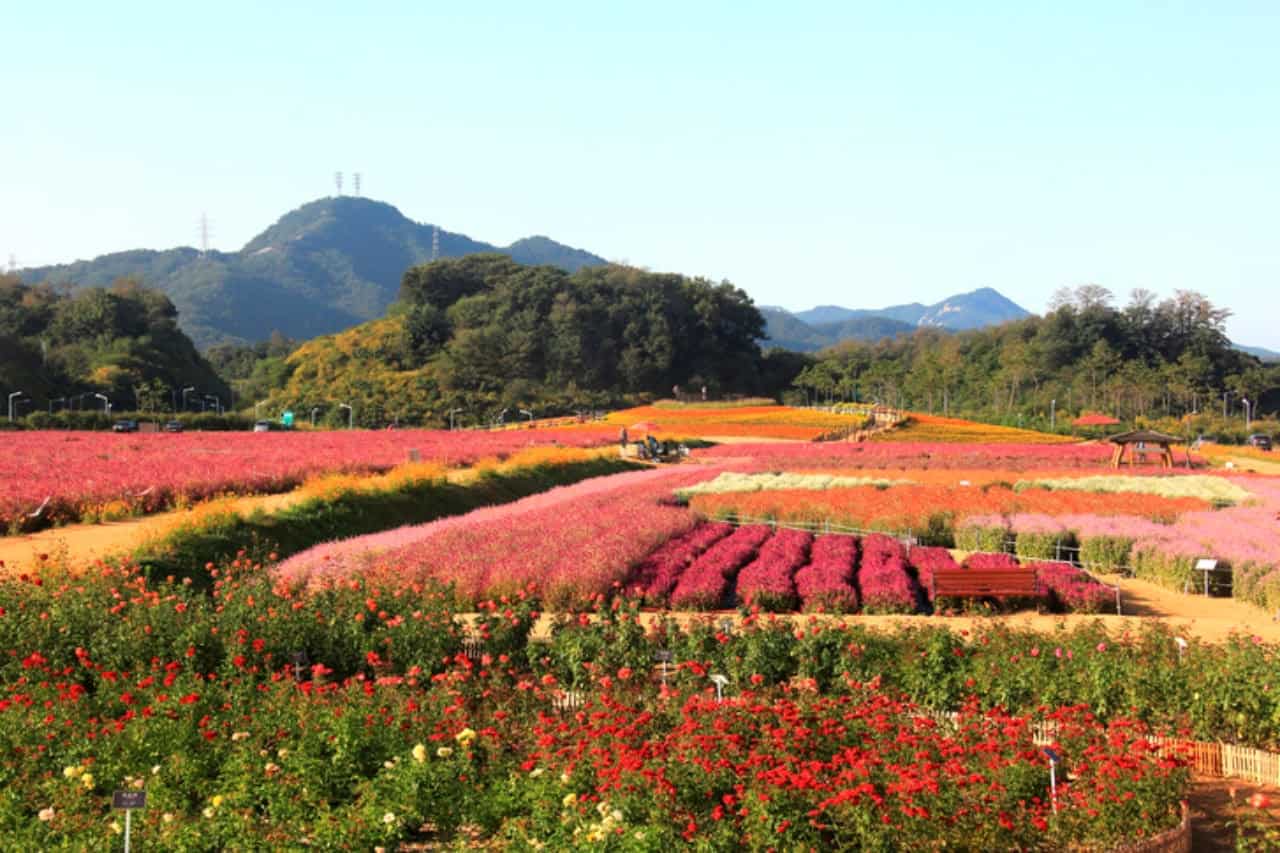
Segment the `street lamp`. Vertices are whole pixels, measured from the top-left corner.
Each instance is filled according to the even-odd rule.
[[[55,403],[62,402],[66,403],[67,397],[60,397],[58,398],[54,398],[49,401],[49,414],[53,414],[53,407]]]
[[[497,421],[499,424],[503,424],[505,421],[505,416],[509,409],[510,408],[504,408],[499,414]]]
[[[310,416],[311,426],[314,427],[316,423],[316,415],[319,410],[319,407],[314,407],[311,409]]]
[[[109,399],[106,395],[99,393],[94,393],[94,397],[103,401],[103,414],[109,414],[110,408],[110,403]]]
[[[205,399],[212,400],[215,404],[215,413],[222,414],[223,410],[220,399],[217,395],[209,394],[211,395],[205,395]]]
[[[1241,401],[1245,410],[1246,430],[1251,429],[1251,405],[1250,400],[1246,397],[1242,397]]]
[[[16,391],[8,395],[8,419],[11,423],[14,419],[14,407],[15,399],[23,396],[24,392],[20,391]]]
[[[450,429],[451,431],[455,429],[455,414],[465,411],[461,408],[455,408],[448,411],[448,415],[450,423]]]
[[[260,407],[264,401],[260,401],[255,403],[255,421],[259,420],[259,413]]]
[[[353,428],[353,409],[351,405],[343,403],[344,404],[339,404],[339,409],[346,409],[348,412],[348,429]]]
[[[187,386],[181,389],[182,397],[182,405],[183,411],[187,411],[187,393],[195,390],[195,386]]]
[[[1056,399],[1051,399],[1051,432],[1055,430],[1056,426]]]
[[[524,415],[528,417],[530,423],[532,423],[534,417],[532,411],[523,409],[519,409],[519,414]]]

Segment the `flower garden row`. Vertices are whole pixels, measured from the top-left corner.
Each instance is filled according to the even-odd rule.
[[[932,575],[939,570],[1033,568],[1040,588],[1037,600],[1023,602],[997,601],[999,605],[1028,604],[1062,611],[1098,613],[1114,601],[1113,591],[1073,566],[1060,562],[1031,563],[1024,567],[1007,554],[975,554],[958,564],[947,549],[931,547],[906,548],[896,540],[876,533],[859,539],[845,535],[814,535],[804,531],[749,525],[736,528],[724,522],[709,522],[665,544],[643,560],[632,572],[623,587],[652,606],[702,610],[726,609],[738,606],[772,612],[804,611],[842,613],[914,613],[923,609],[965,605],[967,601],[934,601]]]
[[[109,797],[118,788],[145,787],[149,808],[135,815],[134,843],[188,850],[306,846],[367,849],[408,840],[448,844],[461,834],[517,847],[653,849],[696,843],[705,849],[961,847],[992,849],[1103,848],[1174,825],[1187,777],[1180,761],[1155,754],[1142,738],[1149,731],[1270,745],[1280,740],[1280,702],[1273,647],[1247,640],[1180,651],[1166,630],[1113,639],[1093,626],[1046,636],[997,628],[969,636],[934,627],[885,634],[832,623],[804,625],[752,616],[729,632],[715,621],[641,620],[636,603],[617,598],[592,613],[562,615],[544,640],[529,639],[537,604],[527,597],[486,603],[478,619],[458,615],[452,593],[431,584],[350,578],[309,587],[285,585],[263,566],[240,560],[212,571],[213,585],[151,582],[129,569],[109,569],[62,584],[54,578],[0,580],[0,831],[16,848],[107,847],[120,824]],[[1063,757],[1055,812],[1049,793],[1047,760],[1032,738],[1035,722],[1057,722],[1056,749]],[[941,711],[959,713],[954,725],[938,722]],[[468,634],[481,645],[461,654]],[[654,660],[670,661],[660,679]]]
[[[616,436],[606,427],[494,432],[456,432],[423,430],[266,433],[105,434],[30,431],[6,434],[0,444],[0,533],[75,521],[115,517],[149,512],[223,493],[275,492],[290,489],[310,476],[323,473],[383,471],[407,461],[411,450],[423,461],[449,466],[466,465],[488,458],[503,458],[530,446],[590,447],[606,443]]]

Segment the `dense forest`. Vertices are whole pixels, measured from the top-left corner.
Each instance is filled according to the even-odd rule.
[[[8,396],[14,394],[15,412],[102,408],[102,401],[95,394],[105,395],[116,411],[162,412],[172,410],[182,388],[191,388],[188,401],[217,396],[222,406],[230,404],[229,389],[177,325],[177,310],[164,294],[144,288],[134,279],[119,279],[108,287],[83,289],[72,294],[47,284],[27,285],[15,276],[0,275],[0,389],[7,418]]]
[[[1020,417],[1045,422],[1054,407],[1061,414],[1100,409],[1124,419],[1178,417],[1197,412],[1221,412],[1225,402],[1230,413],[1242,413],[1242,398],[1258,404],[1258,414],[1276,409],[1271,390],[1280,386],[1280,370],[1232,347],[1223,325],[1230,314],[1196,292],[1180,291],[1164,301],[1147,291],[1134,291],[1126,305],[1116,308],[1112,294],[1100,286],[1090,285],[1058,292],[1047,315],[954,335],[930,328],[875,343],[847,342],[823,352],[795,381],[807,398],[873,400],[895,406],[1006,421]]]
[[[340,402],[354,406],[358,423],[447,423],[450,409],[464,423],[480,423],[499,417],[518,418],[521,409],[541,415],[612,405],[636,396],[669,395],[677,385],[691,390],[706,386],[713,395],[781,392],[806,363],[803,357],[781,352],[764,357],[757,342],[764,332],[764,320],[746,293],[730,284],[618,266],[586,267],[571,273],[553,266],[523,266],[504,256],[491,254],[444,260],[411,268],[403,276],[400,299],[387,318],[306,343],[277,363],[267,356],[259,377],[288,375],[270,398],[269,408],[322,409],[333,422]]]

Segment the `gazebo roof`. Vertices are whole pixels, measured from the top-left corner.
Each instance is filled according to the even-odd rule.
[[[1140,442],[1166,445],[1176,443],[1183,439],[1151,430],[1141,429],[1114,435],[1108,437],[1108,441],[1120,445]]]
[[[1088,412],[1072,421],[1073,425],[1078,426],[1107,426],[1118,425],[1121,421],[1108,415],[1095,412]]]

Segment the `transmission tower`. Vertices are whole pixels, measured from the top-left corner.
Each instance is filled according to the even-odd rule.
[[[334,174],[334,179],[338,197],[342,195],[343,187],[343,172],[337,170]]]
[[[431,255],[431,259],[433,262],[439,259],[439,238],[440,234],[438,226],[433,226],[432,250]]]
[[[354,195],[358,197],[361,195],[361,173],[356,171],[353,175],[354,191]]]

